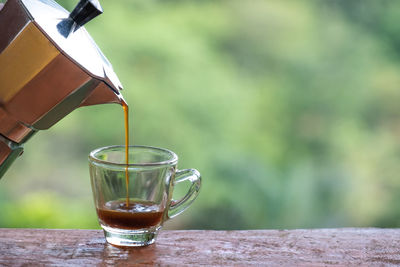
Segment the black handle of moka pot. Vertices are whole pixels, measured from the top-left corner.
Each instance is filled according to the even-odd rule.
[[[89,21],[100,14],[102,14],[103,10],[98,0],[80,0],[79,2],[72,12],[70,13],[69,18],[73,20],[77,25],[82,26]]]
[[[23,151],[23,146],[22,144],[18,144],[4,137],[0,134],[0,180],[2,177],[17,157],[21,155]]]

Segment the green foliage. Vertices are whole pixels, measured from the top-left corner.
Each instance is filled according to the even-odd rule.
[[[399,191],[400,155],[398,91],[400,64],[398,55],[399,41],[398,33],[400,2],[382,1],[203,1],[120,0],[102,2],[105,13],[89,23],[86,27],[110,61],[124,86],[123,94],[131,108],[131,131],[134,143],[165,147],[175,151],[180,157],[179,168],[195,167],[203,174],[201,194],[190,209],[166,226],[173,228],[226,229],[364,226],[400,227]],[[88,152],[96,147],[124,143],[122,108],[115,104],[82,108],[73,112],[51,129],[39,133],[26,144],[24,154],[0,182],[0,227],[98,228],[91,197],[87,160]],[[69,11],[76,2],[61,1]]]

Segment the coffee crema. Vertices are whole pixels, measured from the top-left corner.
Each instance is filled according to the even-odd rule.
[[[97,213],[100,220],[102,224],[113,228],[133,230],[147,228],[158,225],[161,223],[163,215],[163,211],[160,211],[158,205],[152,202],[148,201],[138,201],[130,202],[127,207],[124,200],[117,200],[115,201],[110,201],[105,204],[103,208],[97,208]]]

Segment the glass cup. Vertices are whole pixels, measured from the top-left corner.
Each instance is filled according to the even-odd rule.
[[[154,243],[157,234],[165,221],[178,215],[188,208],[198,195],[201,184],[200,173],[194,169],[177,170],[178,157],[174,152],[164,149],[146,146],[129,146],[129,165],[126,164],[125,151],[126,146],[111,146],[96,149],[89,154],[89,163],[91,182],[95,206],[100,224],[104,231],[105,237],[108,243],[119,246],[144,246]],[[177,201],[172,199],[174,185],[185,181],[190,182],[190,187],[184,197]]]

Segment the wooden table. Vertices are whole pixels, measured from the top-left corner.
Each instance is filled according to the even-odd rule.
[[[82,266],[92,265],[147,266],[273,266],[323,266],[332,265],[337,266],[350,265],[387,266],[400,264],[400,229],[350,228],[342,229],[286,230],[214,231],[161,231],[155,244],[140,248],[120,248],[112,246],[106,243],[101,230],[56,230],[34,229],[0,229],[0,266],[42,265],[61,266],[77,265]]]

